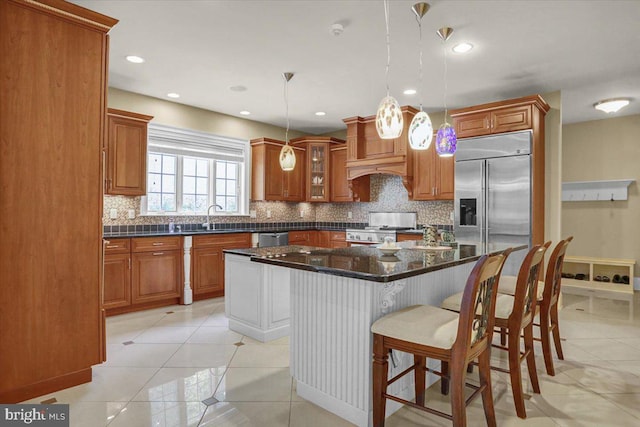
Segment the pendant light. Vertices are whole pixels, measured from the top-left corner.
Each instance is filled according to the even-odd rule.
[[[279,161],[282,171],[291,171],[295,168],[296,162],[296,158],[294,150],[289,144],[288,135],[290,125],[289,118],[288,86],[288,83],[295,74],[290,72],[285,72],[283,75],[285,81],[284,86],[284,94],[286,109],[286,121],[285,144],[282,148],[280,154]]]
[[[436,137],[436,143],[435,148],[439,156],[444,157],[450,157],[455,154],[457,146],[457,137],[454,129],[447,121],[447,108],[446,104],[447,86],[447,74],[446,51],[446,42],[453,33],[453,29],[449,27],[442,27],[437,32],[438,36],[442,39],[443,43],[444,61],[444,123],[439,128]]]
[[[399,137],[402,132],[403,126],[403,119],[400,107],[396,99],[389,94],[389,78],[390,56],[389,10],[388,0],[384,0],[386,31],[387,61],[386,70],[386,85],[387,95],[380,103],[376,115],[376,127],[378,134],[381,139],[394,139]]]
[[[419,44],[420,48],[419,59],[419,74],[420,110],[413,118],[409,126],[408,133],[409,144],[412,149],[419,150],[426,150],[430,147],[433,137],[433,128],[431,120],[428,114],[423,111],[423,91],[422,87],[423,79],[423,56],[421,19],[426,14],[430,7],[428,3],[422,2],[413,5],[412,10],[415,14],[419,29]]]

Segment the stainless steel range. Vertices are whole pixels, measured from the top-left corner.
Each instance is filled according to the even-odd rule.
[[[358,244],[375,244],[384,243],[386,237],[391,237],[395,243],[396,239],[396,231],[401,230],[416,229],[417,213],[413,212],[407,213],[371,212],[369,215],[369,226],[364,229],[346,229],[346,241],[351,243],[351,247]]]

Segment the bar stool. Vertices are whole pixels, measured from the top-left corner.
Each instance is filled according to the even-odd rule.
[[[489,363],[491,339],[494,325],[495,303],[499,278],[504,262],[511,250],[509,249],[500,254],[480,257],[473,269],[465,286],[461,312],[459,314],[433,306],[423,305],[412,306],[389,314],[377,320],[371,327],[373,334],[373,427],[384,427],[386,399],[390,399],[421,410],[452,420],[455,427],[466,427],[466,405],[481,393],[487,424],[491,427],[496,426],[492,394]],[[425,406],[425,378],[427,370],[441,376],[443,373],[426,368],[426,358],[438,359],[452,367],[449,379],[451,383],[451,415]],[[415,403],[387,394],[387,386],[413,370],[415,377]],[[414,354],[414,365],[392,379],[388,379],[388,355],[392,349]],[[480,387],[465,384],[467,364],[476,358],[479,359]],[[472,395],[465,402],[464,385],[474,388]]]
[[[542,342],[543,354],[547,374],[551,376],[555,375],[551,345],[551,337],[552,335],[558,359],[564,360],[559,331],[558,302],[560,294],[563,263],[567,248],[574,236],[570,236],[556,245],[549,259],[544,282],[539,282],[538,298],[536,311],[539,316],[540,323],[534,323],[534,326],[540,327],[540,338],[534,338],[534,340]],[[514,293],[510,285],[512,281],[509,276],[504,276],[504,282],[501,280],[498,292],[500,293],[513,295]]]
[[[535,393],[540,393],[540,389],[536,370],[533,340],[533,320],[536,308],[536,299],[539,275],[543,265],[546,246],[535,245],[528,253],[521,265],[518,276],[514,295],[498,294],[496,304],[495,327],[507,332],[508,342],[506,347],[494,345],[495,347],[508,352],[509,370],[493,366],[492,369],[510,374],[511,386],[517,415],[521,418],[526,418],[521,370],[521,362],[526,359],[528,371],[532,386]],[[458,293],[451,296],[442,303],[441,307],[448,310],[459,311],[462,295]],[[520,351],[521,330],[524,332],[524,352]],[[445,395],[447,391],[447,385],[443,383],[442,391]]]

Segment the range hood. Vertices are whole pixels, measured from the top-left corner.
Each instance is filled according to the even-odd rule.
[[[387,140],[381,139],[378,135],[375,124],[376,116],[362,117],[357,116],[342,120],[347,126],[347,177],[349,181],[366,175],[379,174],[387,174],[400,176],[411,200],[413,196],[413,150],[410,149],[408,141],[408,127],[418,110],[410,106],[401,107],[404,123],[403,131],[399,138]]]

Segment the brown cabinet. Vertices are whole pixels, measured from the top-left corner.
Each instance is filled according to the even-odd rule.
[[[455,164],[454,157],[439,157],[435,150],[435,145],[433,142],[427,150],[415,150],[413,159],[414,163],[413,200],[453,200],[455,187],[454,184],[454,172]]]
[[[110,108],[108,110],[106,164],[106,193],[114,195],[126,195],[133,196],[146,194],[147,132],[148,122],[154,117]]]
[[[532,244],[542,244],[544,239],[545,191],[545,153],[544,118],[550,107],[538,94],[521,98],[474,106],[449,112],[453,119],[453,125],[459,138],[463,138],[531,129],[532,133],[531,159],[532,165]]]
[[[193,243],[192,271],[193,285],[193,294],[194,300],[216,297],[224,296],[224,249],[243,248],[251,247],[251,233],[231,233],[229,234],[209,235],[193,236]]]
[[[423,235],[422,234],[404,233],[399,233],[401,232],[397,233],[397,240],[398,242],[407,241],[421,240],[423,239]]]
[[[113,238],[105,242],[104,273],[103,305],[109,315],[141,310],[152,307],[176,304],[180,300],[182,288],[182,238],[178,236],[160,236],[156,237],[126,238]]]
[[[288,244],[293,245],[316,246],[318,243],[318,231],[314,230],[298,230],[288,232]]]
[[[296,165],[293,171],[282,171],[279,162],[279,157],[283,142],[267,138],[251,139],[252,155],[252,178],[251,200],[282,201],[305,201],[305,150],[300,147],[294,147],[296,158]]]
[[[515,131],[529,129],[532,127],[532,105],[520,105],[518,106],[506,107],[493,110],[467,114],[454,118],[454,124],[458,138],[462,138]]]
[[[348,243],[346,241],[346,232],[342,231],[333,231],[321,230],[317,232],[317,246],[321,247],[332,248],[339,248],[348,247]]]
[[[180,280],[181,276],[181,253],[177,250],[159,250],[151,252],[132,253],[132,279],[131,283],[132,293],[131,299],[133,304],[147,303],[161,301],[174,298],[179,299],[181,292]]]
[[[2,150],[0,157],[0,227],[4,243],[0,248],[0,368],[0,403],[14,403],[90,381],[92,377],[91,366],[102,362],[104,354],[104,324],[100,302],[102,274],[102,202],[103,175],[102,156],[106,114],[108,41],[107,33],[118,21],[66,1],[2,0],[0,4],[0,138]],[[47,215],[33,215],[39,206],[47,206]]]
[[[368,175],[356,178],[349,182],[347,174],[347,146],[335,147],[331,148],[331,162],[330,187],[330,202],[353,202],[355,201],[366,202],[370,201],[370,176]]]

